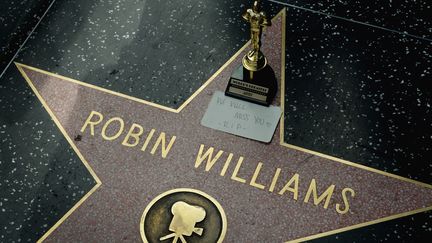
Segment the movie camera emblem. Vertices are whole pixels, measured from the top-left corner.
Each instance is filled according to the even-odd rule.
[[[207,194],[198,190],[185,188],[174,189],[161,194],[151,201],[145,209],[141,219],[140,228],[141,236],[144,242],[160,242],[173,243],[180,242],[184,243],[203,242],[222,242],[226,232],[227,226],[226,217],[223,209],[219,203],[213,198]]]

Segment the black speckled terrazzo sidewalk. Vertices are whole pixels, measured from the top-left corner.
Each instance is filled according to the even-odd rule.
[[[430,107],[432,103],[431,66],[430,18],[427,14],[431,7],[429,3],[397,1],[392,3],[368,3],[328,2],[320,4],[306,4],[300,1],[285,1],[289,4],[324,12],[320,14],[293,7],[287,7],[285,74],[285,141],[290,144],[426,183],[432,183],[432,136]],[[247,42],[248,28],[239,16],[250,3],[246,1],[182,1],[181,5],[176,1],[56,1],[14,61],[176,109],[233,55]],[[47,231],[96,184],[94,180],[44,109],[15,66],[11,64],[0,80],[0,242],[32,242],[38,240]],[[313,240],[319,242],[425,242],[432,237],[432,213],[425,212]],[[30,30],[35,21],[25,22],[24,27],[17,28],[17,18],[0,17],[0,21],[9,25],[0,25],[1,47],[8,46],[1,54],[1,65],[7,63],[25,35],[11,41],[4,36],[16,36],[16,29]],[[19,16],[22,11],[35,13],[35,20],[49,2],[42,3],[37,11],[31,8],[37,4],[29,2],[28,8],[13,1],[1,4],[4,16]],[[265,11],[272,17],[285,6],[264,2]],[[337,18],[337,16],[382,27],[378,28]],[[402,35],[405,30],[410,36]]]

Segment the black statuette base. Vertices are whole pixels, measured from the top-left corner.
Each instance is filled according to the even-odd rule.
[[[236,98],[262,105],[269,106],[272,102],[276,94],[277,90],[277,81],[274,72],[271,67],[267,65],[264,69],[256,72],[253,72],[253,76],[250,75],[250,71],[246,69],[242,66],[240,66],[234,70],[231,76],[226,89],[225,95]]]

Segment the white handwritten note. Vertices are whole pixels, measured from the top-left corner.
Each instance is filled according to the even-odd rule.
[[[203,126],[240,136],[268,143],[272,138],[281,115],[281,108],[276,106],[266,107],[241,100],[225,96],[223,92],[217,90],[213,95],[205,114],[201,121]]]

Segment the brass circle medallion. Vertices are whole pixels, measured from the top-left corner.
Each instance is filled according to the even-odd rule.
[[[153,199],[145,209],[141,218],[140,227],[141,236],[143,241],[151,243],[156,242],[169,243],[176,242],[180,243],[209,242],[221,242],[225,236],[227,228],[227,222],[225,213],[222,207],[214,198],[203,192],[198,190],[186,188],[180,188],[165,192]]]

